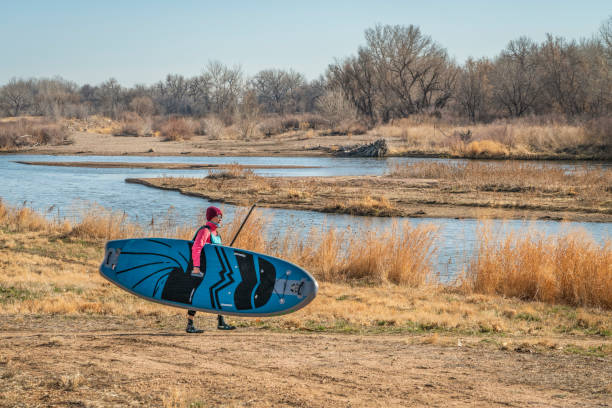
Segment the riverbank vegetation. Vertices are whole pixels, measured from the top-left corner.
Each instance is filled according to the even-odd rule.
[[[18,118],[15,120],[5,119],[0,121],[0,150],[17,149],[17,148],[38,146],[50,144],[55,145],[62,145],[71,143],[70,134],[66,126],[59,121],[42,117],[38,118]]]
[[[365,43],[354,55],[336,59],[319,79],[307,81],[302,74],[292,70],[266,69],[248,77],[239,67],[230,67],[216,61],[209,62],[201,74],[190,78],[173,73],[152,86],[137,85],[127,89],[112,78],[98,85],[79,85],[63,79],[12,79],[0,88],[0,115],[15,117],[30,115],[64,121],[73,130],[125,136],[151,136],[192,146],[216,140],[267,141],[281,146],[283,137],[306,141],[315,139],[319,144],[302,143],[292,147],[294,151],[338,144],[347,144],[384,137],[391,146],[391,154],[479,158],[572,159],[611,159],[610,119],[612,86],[610,78],[611,17],[592,38],[575,40],[549,35],[539,44],[524,36],[513,40],[494,58],[469,59],[460,65],[451,59],[443,46],[414,26],[378,25],[365,31]],[[3,142],[6,147],[30,146],[40,142]],[[38,138],[49,144],[62,142],[56,138]],[[92,122],[111,122],[100,127]],[[28,132],[21,129],[18,137]]]
[[[267,237],[265,218],[256,212],[249,220],[234,246],[278,256],[303,266],[322,282],[320,298],[326,298],[299,312],[274,322],[282,327],[315,328],[318,323],[327,328],[344,321],[340,330],[376,330],[378,326],[399,330],[438,329],[448,331],[479,331],[534,330],[537,325],[547,334],[577,330],[609,336],[612,332],[612,319],[604,310],[612,310],[612,247],[609,241],[599,244],[573,230],[561,236],[545,237],[533,232],[506,237],[494,237],[483,227],[476,252],[456,281],[444,283],[438,278],[433,261],[437,244],[435,227],[428,225],[413,227],[409,224],[397,225],[388,230],[372,230],[364,234],[330,228],[310,231],[307,235],[291,230]],[[179,223],[175,213],[151,222],[146,226],[132,224],[121,214],[114,214],[94,207],[80,221],[50,220],[26,207],[16,208],[0,205],[0,238],[4,273],[0,279],[0,313],[116,314],[173,315],[175,310],[140,300],[104,282],[97,274],[105,240],[144,236],[162,236],[187,239],[191,237],[193,227]],[[232,222],[225,227],[227,236],[233,236],[247,209],[237,213]]]
[[[396,166],[385,176],[333,177],[263,177],[238,166],[231,171],[214,171],[207,177],[168,177],[125,180],[157,188],[179,191],[184,194],[206,198],[213,201],[245,206],[255,201],[264,206],[356,215],[461,218],[496,218],[543,219],[610,222],[612,218],[612,170],[600,167],[580,167],[570,170],[557,166],[513,162],[509,161],[482,163],[475,162],[457,163],[417,162]]]

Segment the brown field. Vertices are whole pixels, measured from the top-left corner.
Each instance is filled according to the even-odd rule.
[[[259,177],[251,172],[215,173],[208,177],[184,178],[127,179],[126,181],[163,189],[175,190],[187,195],[198,196],[214,201],[245,206],[255,202],[262,206],[358,215],[460,218],[545,219],[580,221],[610,222],[612,218],[612,170],[581,168],[570,174],[557,167],[511,162],[489,163],[470,163],[464,164],[417,163],[399,167],[386,176],[270,178]]]
[[[0,210],[0,374],[0,406],[140,406],[183,407],[214,406],[348,406],[604,406],[612,402],[612,316],[609,309],[568,306],[547,298],[548,303],[520,300],[520,293],[510,297],[478,293],[478,285],[443,286],[431,281],[394,281],[391,265],[376,265],[363,254],[350,263],[338,262],[337,244],[346,238],[337,232],[328,240],[314,237],[321,245],[313,247],[318,263],[302,251],[284,253],[287,257],[302,256],[300,263],[313,271],[321,283],[319,296],[306,308],[287,316],[255,319],[231,318],[239,329],[229,334],[213,330],[213,315],[197,314],[197,323],[207,331],[202,335],[186,336],[184,311],[145,301],[123,291],[101,278],[97,272],[105,239],[148,234],[183,237],[192,231],[164,219],[145,230],[94,210],[77,224],[48,220],[26,208],[16,209],[1,205]],[[378,246],[407,244],[396,252],[409,253],[396,261],[407,270],[432,249],[427,230],[408,230],[406,238],[381,237],[368,242],[375,256]],[[267,247],[258,228],[248,225],[236,246],[260,250]],[[599,270],[610,271],[610,246],[586,255],[585,266],[602,262]],[[421,267],[413,268],[411,276],[432,275],[426,258]],[[359,265],[369,265],[365,272],[377,277],[381,266],[387,275],[364,281]],[[225,231],[231,236],[243,213]],[[563,259],[570,269],[569,256],[553,256],[549,259]],[[589,276],[582,274],[582,287],[587,287]],[[534,256],[532,268],[544,258]],[[263,218],[256,216],[249,222],[262,223]],[[489,271],[496,262],[489,257]],[[550,263],[543,263],[544,270],[550,271]],[[302,249],[313,245],[303,242]]]

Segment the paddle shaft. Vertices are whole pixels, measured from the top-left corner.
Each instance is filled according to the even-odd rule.
[[[234,237],[229,245],[230,247],[233,246],[234,243],[242,229],[252,212],[256,206],[256,204],[253,204],[250,209],[244,220],[240,226]]]

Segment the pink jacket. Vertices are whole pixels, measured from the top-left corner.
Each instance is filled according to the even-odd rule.
[[[195,237],[194,242],[192,248],[192,258],[194,267],[200,267],[200,258],[202,249],[204,245],[211,242],[211,232],[213,235],[217,235],[217,226],[211,222],[207,222],[206,226],[209,228],[201,228]]]

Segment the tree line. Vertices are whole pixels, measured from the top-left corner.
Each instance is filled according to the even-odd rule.
[[[334,61],[320,78],[308,82],[301,73],[292,70],[266,69],[248,78],[239,66],[231,67],[216,61],[209,62],[200,75],[189,78],[174,73],[154,84],[125,87],[112,78],[98,85],[81,85],[61,78],[45,79],[12,79],[0,88],[0,116],[34,115],[56,117],[85,117],[94,113],[118,119],[126,112],[134,112],[144,117],[154,115],[178,115],[199,117],[215,115],[228,125],[248,115],[271,114],[321,113],[332,123],[348,119],[361,121],[371,126],[415,114],[446,115],[473,122],[486,122],[501,118],[534,115],[561,114],[568,118],[599,117],[610,115],[612,104],[612,15],[601,26],[598,33],[587,39],[573,40],[547,35],[543,42],[537,43],[525,36],[513,40],[494,58],[470,58],[462,65],[457,64],[443,47],[414,25],[378,25],[365,31],[365,44],[353,55]]]

